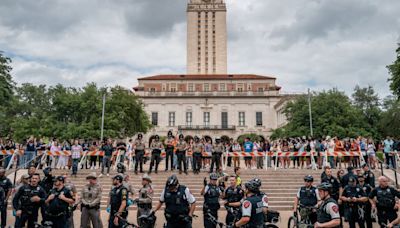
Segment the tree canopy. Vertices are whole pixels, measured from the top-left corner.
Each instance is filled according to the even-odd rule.
[[[390,88],[393,93],[397,98],[398,99],[400,99],[400,43],[397,45],[399,46],[396,51],[397,55],[397,59],[390,65],[387,66],[388,69],[391,76],[389,79],[390,83]]]

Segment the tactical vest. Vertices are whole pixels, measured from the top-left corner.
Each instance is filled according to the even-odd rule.
[[[326,212],[326,207],[328,203],[335,203],[337,206],[337,202],[334,199],[330,198],[329,199],[324,201],[320,207],[318,208],[317,213],[317,221],[320,223],[324,223],[332,221],[331,215],[330,214]],[[334,227],[337,228],[341,226],[339,226]]]
[[[166,207],[165,208],[165,212],[170,215],[178,216],[181,215],[187,215],[189,212],[189,203],[187,198],[186,197],[185,193],[186,187],[182,185],[181,184],[176,192],[172,192],[165,188],[164,199]]]
[[[111,192],[110,198],[111,210],[113,213],[119,210],[119,209],[121,205],[123,200],[122,197],[122,190],[125,190],[128,195],[128,191],[122,184],[121,186],[113,188]],[[129,196],[127,195],[125,200],[127,201],[128,197]],[[126,206],[125,210],[125,212],[127,208]]]
[[[395,205],[395,196],[392,194],[391,187],[387,187],[386,189],[383,189],[379,187],[376,188],[377,192],[377,207],[382,208],[389,209],[393,209]]]
[[[229,203],[234,202],[239,202],[243,197],[242,193],[242,189],[241,188],[237,186],[238,187],[232,188],[233,187],[228,187],[225,193],[226,197],[225,197],[226,199]]]
[[[62,187],[64,188],[59,191],[56,189],[55,188],[51,190],[49,194],[54,194],[55,196],[55,198],[49,202],[47,209],[48,214],[54,216],[59,216],[63,214],[66,214],[68,209],[69,205],[68,203],[60,199],[59,198],[59,194],[60,196],[61,192],[64,192],[64,196],[71,194],[69,190],[65,187]]]
[[[219,199],[220,195],[219,188],[218,186],[208,184],[208,190],[204,195],[205,200],[204,203],[205,204],[204,207],[213,210],[217,210],[220,208]]]
[[[308,189],[304,186],[300,188],[300,196],[299,201],[300,199],[300,204],[304,206],[315,206],[317,203],[318,202],[316,193],[316,189],[313,185],[312,187]]]
[[[20,199],[21,205],[21,209],[27,212],[31,212],[36,208],[40,207],[40,203],[34,203],[30,201],[31,197],[36,196],[40,196],[41,188],[40,186],[32,187],[34,186],[28,185],[23,187],[22,188],[21,190],[23,191]]]
[[[251,211],[251,215],[250,220],[246,225],[246,227],[253,228],[262,228],[264,224],[264,219],[263,206],[262,195],[253,195],[246,199],[246,200],[250,202],[252,206]]]

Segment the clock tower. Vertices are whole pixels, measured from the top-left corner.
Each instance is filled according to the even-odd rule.
[[[227,74],[227,40],[226,17],[226,5],[224,0],[189,0],[187,8],[187,74]]]

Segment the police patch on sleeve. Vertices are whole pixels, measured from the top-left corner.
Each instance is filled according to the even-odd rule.
[[[126,189],[122,189],[121,193],[122,195],[122,199],[125,200],[126,200],[127,196],[127,190]]]
[[[337,205],[333,205],[335,206],[332,206],[332,210],[336,213],[340,212],[339,211],[339,209]]]
[[[245,201],[243,205],[244,209],[245,207],[246,209],[250,207],[251,203],[249,201]]]

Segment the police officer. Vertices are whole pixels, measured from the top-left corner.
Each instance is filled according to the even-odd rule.
[[[378,220],[382,228],[386,224],[395,220],[397,216],[397,209],[395,205],[396,202],[395,197],[400,198],[400,192],[393,188],[388,185],[388,180],[384,175],[378,178],[379,185],[377,188],[373,189],[369,196],[371,205],[373,210],[377,210]]]
[[[81,199],[81,228],[87,228],[91,223],[93,228],[101,228],[102,224],[100,216],[100,206],[102,194],[102,190],[101,186],[97,182],[97,177],[96,173],[91,173],[85,178],[88,180],[88,184],[87,184],[82,188],[81,193],[82,198]]]
[[[227,225],[231,225],[234,222],[235,218],[238,218],[240,210],[240,208],[235,206],[235,204],[237,205],[243,199],[244,195],[244,193],[241,187],[242,186],[238,186],[236,180],[236,176],[232,174],[229,178],[229,182],[230,184],[226,189],[223,195],[223,199],[226,200],[225,206],[227,210],[226,223]]]
[[[153,189],[151,185],[152,181],[150,176],[146,174],[144,174],[142,178],[142,188],[140,188],[139,193],[139,197],[137,201],[138,210],[137,215],[137,222],[140,227],[144,226],[143,225],[142,222],[139,218],[140,216],[145,215],[149,215],[151,211],[152,207],[152,205]]]
[[[193,157],[194,158],[193,165],[193,170],[194,174],[199,174],[200,172],[202,161],[202,154],[204,150],[204,146],[200,141],[199,137],[195,136],[194,139],[194,144],[192,145]]]
[[[154,210],[154,213],[159,210],[164,203],[166,204],[164,213],[167,223],[166,228],[192,228],[192,217],[196,207],[195,203],[195,199],[188,188],[184,185],[180,185],[176,175],[173,175],[168,178],[165,189],[162,191],[159,202]]]
[[[122,183],[123,181],[123,176],[119,174],[117,174],[113,179],[113,187],[110,194],[110,209],[109,228],[117,228],[122,227],[123,223],[121,219],[125,220],[126,219],[128,215],[127,206],[128,194],[128,190],[124,187]]]
[[[186,157],[186,151],[188,148],[188,144],[185,142],[183,134],[180,134],[179,136],[179,140],[177,144],[177,150],[176,152],[178,163],[179,174],[183,173],[182,172],[182,163],[183,165],[185,174],[188,174],[187,170]]]
[[[256,228],[264,228],[264,213],[267,213],[268,203],[268,197],[264,194],[260,194],[261,181],[258,179],[253,179],[246,183],[245,184],[245,193],[246,197],[243,201],[241,207],[242,218],[235,223],[235,227]]]
[[[48,167],[47,166],[44,170],[43,168],[44,177],[40,182],[39,184],[45,191],[47,195],[53,187],[55,178],[52,174],[52,168]]]
[[[51,191],[45,202],[47,206],[46,209],[46,220],[52,222],[52,228],[64,228],[68,227],[67,224],[67,214],[69,211],[69,206],[73,204],[75,201],[70,190],[66,188],[64,184],[66,179],[62,176],[58,176],[55,181],[54,187]]]
[[[210,176],[210,181],[207,185],[207,182],[205,178],[204,181],[204,186],[201,191],[201,195],[204,196],[203,215],[204,223],[204,227],[207,228],[215,228],[217,224],[214,224],[210,218],[209,214],[215,218],[216,219],[218,219],[218,211],[220,207],[219,200],[220,197],[222,197],[222,192],[218,185],[217,186],[218,179],[218,175],[215,173],[211,173]]]
[[[76,186],[70,181],[68,173],[67,172],[63,174],[64,180],[65,185],[64,183],[65,188],[71,191],[72,197],[75,201],[73,204],[69,205],[68,209],[67,218],[67,226],[71,228],[74,228],[74,211],[76,210],[77,206],[78,205],[74,203],[76,202],[78,198],[78,194]]]
[[[212,162],[210,168],[210,173],[212,173],[214,168],[214,165],[216,165],[216,171],[220,169],[219,168],[221,163],[221,157],[224,150],[224,146],[221,142],[221,140],[218,136],[215,140],[215,144],[213,145],[212,152]]]
[[[355,224],[358,223],[360,228],[365,228],[365,216],[364,218],[365,210],[365,204],[368,200],[367,196],[363,189],[358,185],[356,179],[350,176],[348,184],[344,189],[342,194],[341,199],[345,204],[345,217],[349,224],[349,228],[356,228]]]
[[[373,188],[375,188],[375,178],[374,174],[370,169],[368,165],[368,163],[367,165],[366,163],[362,165],[362,170],[363,168],[364,174],[365,182],[371,186]]]
[[[16,218],[15,227],[20,228],[25,227],[26,223],[28,223],[28,228],[34,228],[35,224],[38,220],[38,213],[39,209],[44,202],[46,198],[46,194],[43,188],[39,184],[40,178],[40,174],[33,174],[30,180],[30,184],[21,186],[16,193],[12,201],[14,210],[16,211]]]
[[[1,228],[5,228],[6,227],[7,209],[7,203],[12,191],[13,185],[10,180],[10,179],[5,176],[5,169],[1,167],[0,170],[0,187],[3,188],[5,195],[5,197],[1,200],[4,202],[0,202],[1,222]]]
[[[138,134],[137,138],[134,143],[135,157],[135,172],[137,175],[138,171],[138,164],[140,167],[140,172],[143,173],[143,161],[145,149],[145,145],[142,134]]]
[[[150,148],[152,151],[151,161],[150,165],[149,174],[151,173],[154,165],[155,163],[155,173],[158,173],[158,166],[160,162],[161,158],[161,152],[164,148],[163,144],[164,143],[160,142],[160,139],[158,135],[155,135],[154,139],[150,146]]]
[[[166,164],[165,171],[168,171],[168,166],[170,160],[171,167],[170,165],[172,171],[173,170],[174,170],[173,162],[174,152],[175,145],[176,141],[174,136],[173,135],[172,131],[168,131],[167,139],[165,141],[166,149],[165,147],[166,157]]]
[[[365,183],[365,178],[363,173],[360,173],[358,176],[358,181],[360,188],[362,188],[364,192],[365,192],[368,197],[372,190],[372,188],[369,184]],[[364,215],[366,223],[366,227],[368,228],[372,228],[372,224],[371,209],[371,205],[369,201],[368,201],[364,203],[365,205],[365,213]]]
[[[321,178],[321,183],[326,182],[331,184],[332,186],[331,197],[337,201],[339,199],[340,183],[336,177],[332,176],[332,171],[330,167],[326,167],[324,173],[323,177]]]
[[[320,199],[319,197],[318,190],[313,185],[313,176],[309,175],[308,175],[304,177],[305,186],[304,186],[300,188],[294,201],[294,213],[297,213],[297,209],[299,205],[300,207],[300,213],[301,217],[303,217],[308,216],[311,222],[315,223],[317,219],[317,215],[315,211],[308,208],[306,207],[315,207]]]
[[[319,196],[321,198],[322,202],[318,209],[317,214],[317,221],[314,225],[315,228],[325,227],[328,228],[339,228],[340,226],[340,219],[339,208],[337,203],[334,199],[330,197],[330,192],[332,187],[333,186],[329,183],[324,182],[317,187]]]

